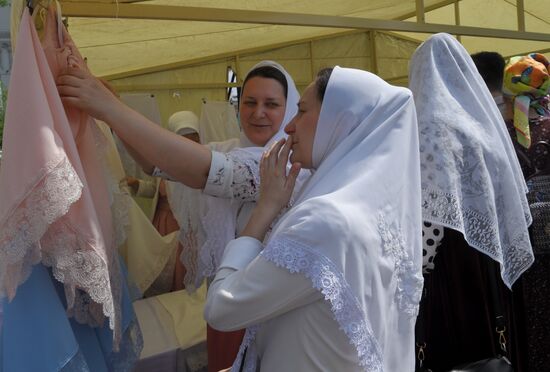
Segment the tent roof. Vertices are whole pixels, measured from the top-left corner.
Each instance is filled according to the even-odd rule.
[[[68,16],[69,30],[81,51],[88,59],[89,66],[95,74],[112,79],[186,66],[227,57],[233,57],[270,48],[295,44],[309,39],[313,40],[358,29],[396,30],[403,37],[421,41],[430,33],[443,31],[476,36],[462,36],[461,41],[469,51],[494,50],[506,56],[534,51],[550,51],[550,9],[544,0],[446,0],[348,0],[338,2],[331,0],[199,0],[61,0],[64,15]],[[428,31],[423,34],[409,31]],[[417,18],[425,21],[416,23]]]

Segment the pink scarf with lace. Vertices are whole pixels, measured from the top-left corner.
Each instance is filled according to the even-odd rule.
[[[95,326],[101,325],[106,317],[114,334],[114,349],[117,350],[120,337],[120,307],[121,277],[116,254],[112,219],[106,178],[97,153],[96,123],[83,112],[70,108],[64,108],[57,91],[55,80],[60,71],[68,65],[86,68],[85,63],[64,27],[57,22],[55,12],[51,7],[47,15],[44,37],[41,45],[27,8],[22,17],[15,54],[7,107],[2,164],[0,175],[0,298],[6,296],[11,300],[16,295],[17,287],[27,279],[34,265],[41,264],[51,267],[54,277],[64,284],[68,311],[77,321]]]

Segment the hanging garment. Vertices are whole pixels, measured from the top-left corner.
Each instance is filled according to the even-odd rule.
[[[124,269],[119,264],[116,250],[117,238],[113,226],[108,182],[98,154],[99,131],[94,121],[82,112],[73,108],[64,108],[57,92],[55,77],[65,67],[86,68],[84,61],[51,6],[47,14],[42,46],[28,10],[24,9],[14,61],[4,136],[4,156],[0,182],[0,287],[5,326],[2,330],[2,367],[7,371],[52,370],[82,370],[99,371],[111,369],[128,370],[139,354],[141,340],[126,286]],[[37,350],[41,355],[40,360],[28,357],[28,350]],[[48,339],[49,335],[61,338],[59,344]],[[43,329],[45,337],[37,337],[36,329]]]
[[[148,289],[161,272],[175,252],[177,241],[177,233],[173,233],[162,236],[155,228],[131,195],[128,189],[122,161],[118,152],[114,136],[106,124],[99,122],[98,126],[101,130],[104,138],[104,142],[101,153],[104,166],[110,176],[113,199],[111,209],[117,220],[116,229],[117,243],[120,255],[125,263],[129,273],[129,281],[142,294]]]

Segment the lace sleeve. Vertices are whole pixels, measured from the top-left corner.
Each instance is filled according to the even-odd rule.
[[[256,201],[259,195],[259,163],[257,160],[240,156],[235,152],[231,152],[226,154],[214,151],[212,153],[212,161],[208,178],[204,191],[206,194],[219,197],[237,199],[243,201]]]
[[[233,153],[229,153],[228,156],[233,162],[233,179],[231,187],[234,198],[244,201],[256,201],[259,196],[260,187],[259,170],[259,162],[254,159],[242,159]]]

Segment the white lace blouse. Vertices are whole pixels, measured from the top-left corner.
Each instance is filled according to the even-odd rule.
[[[318,290],[312,287],[311,280],[300,274],[293,274],[258,255],[263,248],[262,243],[251,237],[241,237],[230,242],[226,248],[221,264],[209,289],[204,313],[206,321],[215,328],[224,331],[236,330],[262,323],[251,346],[257,350],[259,370],[263,372],[278,371],[360,371],[357,353],[335,320],[329,304]]]
[[[216,151],[212,151],[212,157],[209,174],[203,192],[205,194],[216,197],[239,200],[243,202],[239,210],[237,217],[237,234],[245,227],[256,200],[259,195],[259,181],[252,167],[259,167],[258,162],[250,160],[245,162],[229,153],[224,153]],[[155,166],[152,176],[161,177],[171,181],[170,176]]]

